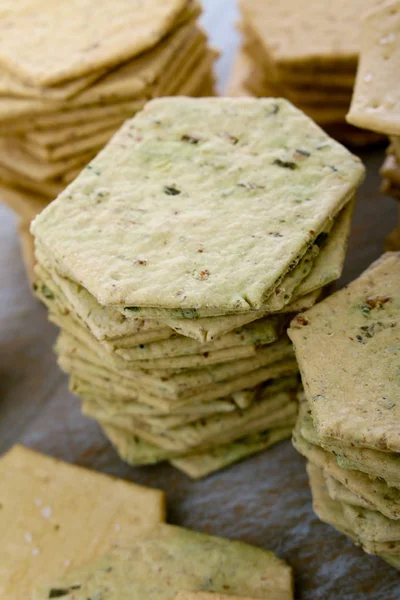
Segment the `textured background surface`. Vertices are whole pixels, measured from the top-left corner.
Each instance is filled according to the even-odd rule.
[[[174,523],[212,533],[239,539],[272,549],[291,564],[295,570],[297,598],[304,600],[392,600],[400,598],[400,577],[396,571],[377,558],[367,556],[331,528],[319,522],[313,513],[303,459],[296,453],[289,442],[282,443],[268,451],[200,482],[193,482],[166,465],[141,469],[132,469],[122,463],[100,432],[96,424],[80,415],[78,400],[68,392],[66,378],[57,367],[51,348],[56,336],[56,329],[46,322],[46,310],[31,297],[25,277],[15,229],[16,219],[5,207],[0,206],[0,453],[19,442],[66,460],[165,490],[168,494],[169,520]],[[361,154],[368,168],[368,178],[360,193],[342,284],[350,281],[380,255],[385,237],[396,224],[396,202],[380,195],[378,170],[383,158],[383,149]],[[238,38],[233,29],[236,13],[233,0],[209,0],[204,22],[214,43],[225,53],[217,68],[221,89],[226,81]]]

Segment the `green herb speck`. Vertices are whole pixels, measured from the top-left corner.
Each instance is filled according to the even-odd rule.
[[[273,162],[273,164],[278,166],[282,168],[285,168],[291,170],[295,170],[299,168],[297,164],[295,162],[289,161],[283,161],[280,159],[275,159]]]
[[[72,591],[80,589],[82,587],[79,585],[74,585],[68,588],[52,588],[49,592],[49,594],[48,598],[50,599],[63,597],[69,594],[70,591]]]
[[[175,196],[180,194],[182,192],[173,186],[164,186],[164,193],[171,196]]]

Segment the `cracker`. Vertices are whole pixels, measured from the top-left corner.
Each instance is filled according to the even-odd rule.
[[[116,130],[120,125],[123,119],[116,117],[105,118],[97,121],[91,121],[80,124],[79,128],[74,125],[60,128],[53,128],[34,130],[28,130],[25,137],[28,142],[48,148],[50,148],[83,138],[91,136],[105,129],[115,128]]]
[[[244,97],[251,96],[250,91],[246,87],[244,83],[251,65],[248,56],[241,49],[237,54],[234,60],[233,65],[226,89],[226,96],[237,97]]]
[[[116,127],[115,125],[108,129],[102,130],[92,135],[76,140],[70,141],[52,148],[47,148],[30,142],[26,140],[21,140],[20,144],[20,148],[25,151],[31,156],[39,161],[54,163],[63,160],[67,160],[87,152],[94,152],[106,144],[121,125],[121,121]]]
[[[362,546],[363,550],[371,554],[379,554],[383,558],[389,562],[391,558],[395,559],[399,552],[400,546],[399,541],[375,541],[365,537],[364,532],[353,519],[358,517],[365,518],[361,513],[362,509],[353,508],[344,502],[339,502],[330,498],[321,472],[311,464],[307,464],[307,468],[313,495],[313,501],[314,509],[318,516],[324,521],[332,525],[349,537],[358,545]],[[368,510],[365,512],[369,516],[373,512]]]
[[[67,594],[66,600],[80,600],[104,594],[106,589],[112,590],[113,598],[126,598],[130,595],[144,600],[156,598],[160,600],[173,600],[179,591],[204,589],[205,580],[209,592],[225,592],[227,585],[233,594],[244,596],[252,596],[274,600],[291,600],[293,592],[292,575],[290,567],[271,552],[257,548],[241,542],[214,537],[201,533],[197,533],[170,525],[163,525],[156,528],[147,536],[142,537],[125,549],[117,548],[107,555],[33,593],[32,600],[48,600],[51,589],[69,588],[78,582],[81,587],[77,590]]]
[[[268,46],[266,45],[261,32],[243,15],[240,27],[244,35],[243,53],[247,53],[253,65],[257,65],[260,61],[269,77],[275,81],[280,82],[305,89],[327,89],[344,92],[351,94],[353,88],[355,77],[355,64],[342,65],[339,70],[337,65],[333,66],[316,62],[305,64],[279,64],[274,61]]]
[[[281,441],[290,437],[292,429],[290,421],[288,427],[283,427],[276,429],[272,429],[231,443],[226,445],[219,446],[207,452],[195,454],[185,457],[172,459],[170,463],[193,479],[198,479],[220,470],[238,461],[260,452]]]
[[[2,17],[2,40],[0,48],[0,62],[7,70],[15,73],[23,79],[35,85],[54,85],[64,81],[84,76],[98,69],[112,67],[156,45],[171,28],[186,4],[186,0],[170,0],[163,2],[156,0],[129,6],[122,0],[118,0],[112,8],[108,6],[99,7],[97,3],[92,0],[86,3],[84,9],[79,3],[59,2],[50,5],[48,0],[42,0],[33,4],[30,0],[26,0],[5,11]]]
[[[50,275],[43,265],[44,261],[40,260],[40,265],[36,270],[41,281],[50,291],[52,296],[58,300],[60,305],[73,312],[88,328],[98,340],[109,340],[151,331],[158,331],[159,339],[167,338],[173,332],[168,328],[164,327],[155,321],[141,318],[127,320],[121,313],[110,308],[100,306],[97,302],[85,289],[71,281],[61,279],[55,271]],[[36,249],[37,255],[41,258],[41,253]]]
[[[164,44],[108,73],[96,83],[65,103],[66,102],[50,102],[46,99],[12,99],[0,96],[0,111],[4,121],[11,121],[18,116],[22,118],[30,115],[45,116],[47,112],[55,114],[59,112],[84,110],[93,107],[100,106],[109,107],[115,104],[130,101],[138,102],[142,99],[154,95],[163,95],[157,93],[164,84],[168,84],[172,73],[167,68],[169,60],[179,69],[181,57],[173,55],[178,51],[189,56],[191,48],[177,47],[188,41],[181,35],[176,36],[177,40],[168,39]],[[205,51],[205,36],[191,23],[191,30],[190,43],[200,43],[201,51]]]
[[[311,462],[307,462],[307,471],[311,488],[313,501],[313,510],[322,521],[331,525],[349,537],[356,543],[357,537],[350,524],[344,514],[342,504],[330,497],[327,490],[325,478],[322,470]]]
[[[268,297],[263,303],[261,309],[244,312],[239,312],[236,317],[242,319],[252,315],[252,320],[260,318],[268,314],[280,312],[288,306],[294,298],[297,292],[297,288],[308,276],[312,270],[314,262],[319,253],[319,238],[329,233],[332,223],[330,221],[315,241],[308,249],[296,265],[291,268],[279,278],[278,283]],[[218,321],[225,324],[224,319],[230,317],[232,311],[228,310],[228,313],[223,313],[221,309],[168,309],[149,307],[127,307],[125,308],[119,308],[125,316],[131,315],[129,314],[146,316],[152,318],[160,319],[172,326],[173,320],[181,318],[188,320],[200,319],[218,316]],[[180,332],[184,330],[185,326],[176,330]]]
[[[392,1],[384,4],[375,10],[366,15],[362,23],[361,52],[360,61],[353,98],[347,120],[354,125],[389,135],[400,135],[400,98],[399,94],[400,90],[397,77],[400,58],[400,45],[398,37],[398,33],[400,26],[400,2]]]
[[[296,102],[296,106],[309,117],[318,124],[325,126],[334,123],[344,121],[347,113],[347,106],[340,106],[333,102],[330,104],[325,103],[317,104],[308,104],[305,102]],[[257,97],[274,97],[278,98],[285,95],[279,84],[272,81],[260,81],[260,78],[255,77],[254,73],[251,73],[250,77],[245,83],[249,90]]]
[[[154,83],[155,74],[159,68],[161,73],[164,71],[162,61],[167,61],[171,54],[163,53],[156,47],[154,51],[152,50],[139,58],[137,68],[131,69],[121,66],[122,76],[115,77],[114,70],[108,70],[103,78],[98,82],[84,90],[79,94],[69,100],[67,104],[70,110],[76,110],[86,107],[113,104],[122,100],[129,100],[146,96],[150,84]],[[65,100],[49,102],[49,98],[42,98],[39,93],[38,98],[20,98],[1,96],[0,101],[0,113],[4,121],[12,122],[16,117],[24,118],[34,115],[46,115],[49,109],[54,113],[63,112],[66,106]],[[200,13],[200,6],[193,0],[188,5],[188,9],[183,11],[180,25],[188,20],[192,20]],[[98,79],[105,71],[95,74],[94,80]],[[115,88],[119,82],[119,93]],[[126,85],[127,78],[131,81]],[[171,45],[169,41],[166,45]]]
[[[345,0],[339,0],[334,5],[321,0],[303,0],[294,4],[292,0],[285,0],[279,3],[269,0],[265,2],[258,0],[241,0],[241,9],[246,19],[258,33],[275,64],[288,68],[308,71],[312,68],[320,70],[328,68],[338,71],[356,67],[360,43],[360,16],[367,8],[376,6],[376,0],[356,0],[349,3]],[[310,29],[310,21],[314,26]]]
[[[342,484],[333,477],[329,475],[324,474],[325,481],[326,487],[330,497],[334,500],[356,506],[364,508],[371,508],[371,504],[352,492]]]
[[[42,106],[38,106],[36,114],[32,114],[32,110],[28,111],[28,115],[25,120],[21,118],[21,111],[18,104],[13,103],[13,108],[15,112],[14,120],[11,119],[10,108],[0,101],[0,115],[4,124],[0,127],[0,131],[6,135],[16,132],[25,132],[31,130],[53,128],[66,126],[77,125],[91,121],[97,121],[103,118],[120,117],[121,121],[130,117],[143,107],[145,101],[143,99],[129,102],[123,102],[107,105],[98,105],[88,106],[80,108],[66,109],[60,111],[60,106],[51,112],[48,107],[45,112]],[[5,122],[5,117],[9,113],[10,122]]]
[[[389,564],[395,568],[400,570],[400,557],[398,556],[390,555],[389,553],[387,554],[383,554],[381,555],[384,560]]]
[[[395,453],[385,452],[358,447],[354,444],[347,445],[340,443],[329,442],[324,444],[323,448],[334,455],[339,466],[345,469],[360,471],[374,479],[382,479],[389,487],[393,487],[400,490],[400,484],[399,467],[400,455]],[[307,441],[314,444],[319,444],[318,436],[314,427],[310,416],[304,416],[301,425],[301,430],[302,434]]]
[[[103,75],[103,71],[99,71],[78,79],[73,80],[60,85],[51,87],[41,86],[35,86],[15,77],[12,73],[5,70],[0,70],[0,96],[8,96],[20,98],[39,98],[51,101],[56,101],[65,100],[77,94],[89,86]]]
[[[203,343],[211,341],[230,332],[266,316],[264,311],[257,312],[252,310],[250,312],[236,315],[230,315],[218,317],[208,317],[196,319],[181,319],[164,317],[163,322],[168,325],[181,335],[189,337]],[[268,318],[272,328],[279,332],[282,322],[282,318],[277,316],[269,316]]]
[[[249,61],[246,78],[253,74],[259,79],[259,84],[270,81],[277,85],[282,91],[282,95],[296,104],[297,102],[314,105],[320,103],[331,105],[333,101],[338,104],[344,104],[348,106],[351,99],[352,88],[337,81],[342,76],[337,70],[330,72],[326,68],[318,72],[311,70],[293,70],[283,69],[273,62],[262,41],[249,24],[245,24],[242,28],[245,36],[245,41],[242,52],[248,55]],[[355,78],[354,69],[349,74],[352,78],[352,84]],[[332,78],[327,81],[327,75]]]
[[[142,306],[161,306],[165,308],[224,308],[239,312],[261,306],[281,275],[306,252],[312,230],[316,235],[324,229],[328,218],[336,216],[364,175],[359,161],[324,134],[286,101],[214,99],[200,100],[174,98],[152,101],[142,113],[124,126],[111,142],[69,188],[69,198],[62,194],[34,224],[34,231],[62,274],[80,282],[104,305]],[[141,232],[148,222],[142,217],[135,221],[134,242],[128,226],[123,247],[119,235],[117,255],[112,249],[116,242],[114,225],[103,232],[101,248],[93,254],[94,228],[98,229],[97,219],[106,211],[109,225],[118,188],[127,186],[127,173],[122,167],[116,176],[112,164],[117,160],[120,165],[129,160],[129,181],[135,180],[138,209],[144,203],[154,218],[151,244],[144,242]],[[215,205],[215,184],[221,185],[221,172],[206,177],[197,163],[204,143],[215,158],[231,166],[229,180],[243,185],[233,187],[229,203]],[[282,152],[282,139],[277,147],[271,146],[272,132],[285,127],[284,136],[293,147],[303,146],[307,134],[307,156],[291,157],[294,167],[282,168],[288,161],[287,152]],[[153,154],[143,154],[142,148],[154,148],[158,156],[172,145],[176,150],[166,179],[162,177]],[[70,233],[78,229],[72,214],[79,214],[79,232],[85,230],[84,239],[74,241],[74,247],[81,259],[69,264],[67,246],[71,243]],[[186,234],[196,205],[196,237],[189,242],[186,236],[185,261],[182,256],[182,224]],[[210,141],[193,144],[185,140],[195,135],[199,120],[199,110],[203,116],[203,140],[207,129]],[[263,188],[263,211],[256,210],[261,174],[271,187],[269,193]],[[255,223],[259,229],[273,232],[267,238],[262,234],[262,253],[254,235]],[[257,127],[247,128],[246,123],[250,117],[254,123],[262,116],[263,126],[262,141]],[[100,203],[94,203],[94,196],[104,188],[114,190]],[[246,154],[254,144],[261,144],[258,164],[254,157]],[[143,171],[143,160],[152,178],[139,186]],[[179,196],[173,207],[179,206],[178,217],[171,213],[171,194]],[[241,172],[245,157],[251,169],[243,182]],[[281,228],[276,220],[282,209],[285,214],[288,222]],[[165,252],[163,228],[167,222],[169,255]],[[215,248],[225,246],[223,265]],[[122,251],[130,257],[128,274],[127,263],[118,257]],[[305,207],[297,201],[306,191],[308,200]],[[290,200],[296,184],[296,204],[289,208]],[[225,124],[230,137],[218,135]],[[85,211],[72,211],[84,200]],[[327,167],[327,161],[341,165],[334,170]],[[241,244],[235,231],[240,219]],[[83,194],[79,191],[83,185],[87,191],[93,185],[93,192]],[[146,200],[141,199],[141,185],[146,187]],[[300,211],[304,218],[290,219],[291,215]],[[63,214],[68,204],[68,228]],[[160,120],[167,125],[160,128],[153,120]],[[207,226],[201,226],[199,209]],[[265,209],[273,199],[273,211]],[[218,214],[223,217],[224,227],[219,223]],[[181,119],[171,121],[178,111]],[[151,187],[154,200],[148,201]],[[246,264],[246,269],[238,269],[238,264]],[[186,296],[176,295],[182,288]],[[137,212],[129,199],[131,211]],[[206,190],[211,184],[213,195]],[[101,271],[96,263],[101,259]],[[118,282],[113,276],[118,270]],[[232,138],[240,140],[232,145]],[[315,196],[309,193],[314,187]],[[277,200],[282,192],[282,202]]]
[[[400,227],[398,227],[395,229],[386,237],[385,242],[385,251],[399,251],[400,249]]]
[[[377,510],[386,515],[391,519],[398,520],[400,516],[400,494],[399,490],[389,487],[385,482],[371,478],[363,473],[357,471],[342,469],[337,463],[334,455],[313,444],[304,439],[299,429],[297,424],[293,436],[293,443],[296,449],[310,460],[314,464],[333,477],[352,492],[363,499]]]
[[[20,241],[20,245],[22,257],[24,262],[28,279],[31,285],[33,285],[35,280],[34,265],[35,265],[34,246],[34,241],[32,236],[30,232],[30,221],[25,221],[20,219],[18,225],[18,232]]]
[[[398,136],[391,136],[390,139],[391,144],[391,148],[398,159],[400,158],[400,137]]]
[[[393,184],[400,187],[400,166],[397,159],[395,155],[389,153],[386,157],[384,162],[381,168],[380,173],[383,177],[387,179]]]
[[[0,199],[4,202],[22,218],[30,223],[38,213],[39,214],[47,205],[47,201],[37,194],[33,194],[22,190],[18,190],[8,186],[0,184]]]
[[[101,410],[103,415],[105,415],[109,418],[115,416],[120,417],[135,417],[149,419],[149,424],[154,420],[156,424],[166,423],[166,428],[170,428],[178,425],[192,422],[206,416],[235,411],[237,406],[233,398],[223,399],[205,403],[198,403],[198,405],[179,407],[175,410],[165,411],[136,401],[126,402],[122,402],[115,397],[111,397],[105,394],[95,386],[88,385],[85,381],[74,375],[71,378],[71,387],[74,391],[78,390],[81,398],[91,404],[94,410]]]
[[[400,419],[400,406],[397,402],[398,394],[397,376],[398,316],[399,312],[398,291],[400,268],[400,254],[388,253],[370,267],[366,272],[344,289],[336,293],[293,321],[288,333],[294,344],[306,394],[321,441],[342,440],[373,449],[396,452],[400,450],[400,440],[398,426]],[[321,343],[325,352],[320,352]]]
[[[351,72],[329,71],[326,72],[322,71],[316,73],[311,70],[310,72],[305,71],[285,69],[281,66],[279,70],[280,76],[284,81],[290,81],[292,85],[314,87],[312,86],[317,85],[323,89],[328,88],[335,87],[341,90],[347,90],[350,95],[354,87],[355,77],[355,65]]]
[[[52,200],[57,197],[59,193],[66,187],[57,179],[44,182],[38,182],[25,176],[21,177],[21,175],[12,169],[0,165],[0,179],[1,183],[12,189],[20,190],[40,196],[47,200]],[[43,209],[45,205],[43,201]]]
[[[0,460],[0,470],[2,482],[0,493],[2,509],[0,515],[1,538],[0,559],[2,570],[0,589],[1,596],[5,598],[29,598],[33,586],[64,573],[70,566],[74,567],[84,561],[91,560],[107,551],[116,543],[133,543],[138,534],[165,519],[165,501],[163,492],[146,488],[62,462],[19,446],[15,447]],[[107,498],[107,502],[98,502],[99,498]]]
[[[400,523],[387,518],[378,512],[349,505],[343,505],[344,514],[351,523],[360,539],[376,542],[400,542]]]
[[[396,199],[396,200],[400,200],[400,187],[392,182],[388,179],[383,179],[382,181],[381,190],[380,190],[383,195],[390,196]]]
[[[0,138],[1,165],[14,170],[22,176],[26,176],[31,179],[37,182],[44,182],[57,177],[66,171],[84,162],[88,162],[92,158],[96,151],[95,149],[67,159],[51,163],[46,163],[29,155],[20,143],[12,138]]]
[[[259,319],[222,336],[208,343],[202,343],[187,338],[183,336],[174,337],[164,341],[157,341],[150,344],[136,346],[131,348],[117,349],[116,353],[127,361],[143,360],[195,354],[200,354],[226,348],[244,346],[256,346],[269,344],[276,341],[280,332],[276,329],[274,321],[267,317],[264,319]]]
[[[172,65],[178,66],[182,55],[190,59],[191,53],[198,46],[204,53],[206,36],[192,21],[175,31],[156,47],[113,70],[93,86],[84,91],[75,101],[75,105],[95,104],[100,101],[113,102],[123,99],[125,100],[148,95],[149,88],[157,84],[159,80],[164,81],[171,78],[170,72]]]
[[[361,130],[346,123],[331,123],[326,125],[325,128],[326,132],[336,139],[340,140],[344,144],[354,148],[362,148],[366,146],[380,145],[384,144],[386,140],[384,136],[372,131]]]
[[[219,52],[215,48],[203,49],[199,48],[194,55],[187,57],[187,61],[182,61],[182,65],[178,64],[176,67],[170,66],[171,73],[169,81],[162,78],[154,88],[151,98],[155,98],[165,96],[180,96],[209,97],[214,95],[213,89],[215,81],[213,73],[213,67],[216,60],[219,56]],[[204,83],[211,78],[212,82],[211,91],[203,90]],[[179,68],[179,75],[176,74],[175,68]]]
[[[357,545],[361,545],[366,552],[381,555],[387,562],[397,564],[396,557],[399,553],[400,545],[398,541],[376,541],[364,536],[364,528],[358,525],[357,520],[361,517],[362,520],[366,514],[368,519],[372,512],[368,510],[363,515],[363,509],[352,508],[346,503],[337,501],[330,498],[321,471],[309,463],[307,468],[313,495],[313,503],[314,509],[317,514],[323,521],[332,525],[340,531],[352,539]]]
[[[155,464],[169,459],[174,456],[173,452],[164,450],[143,440],[138,437],[128,433],[124,430],[107,423],[99,423],[107,437],[111,442],[122,459],[130,465],[139,466]]]
[[[295,299],[280,312],[284,313],[296,313],[304,311],[310,309],[320,298],[323,292],[323,288],[319,288],[308,294],[297,299]]]
[[[339,278],[342,272],[351,226],[351,221],[354,209],[355,201],[350,201],[338,217],[326,242],[322,241],[322,245],[321,250],[314,263],[312,271],[296,289],[296,296],[304,296],[312,292],[325,286]]]
[[[78,168],[73,168],[67,171],[63,174],[61,176],[61,181],[66,185],[75,180],[77,176],[78,176],[82,169],[84,165],[82,165],[82,167]]]

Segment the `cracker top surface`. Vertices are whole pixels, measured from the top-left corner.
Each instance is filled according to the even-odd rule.
[[[137,0],[130,2],[123,0],[116,0],[111,3],[91,0],[20,0],[16,2],[9,0],[0,0],[0,64],[7,70],[35,85],[52,85],[62,81],[79,77],[99,69],[116,65],[155,45],[170,29],[187,3],[187,0]]]
[[[319,438],[328,441],[332,439],[343,440],[360,446],[400,452],[400,253],[387,253],[359,278],[343,289],[293,320],[288,333],[294,344],[306,394],[314,419]]]
[[[123,126],[110,143],[68,188],[34,222],[33,231],[57,269],[89,290],[101,304],[174,308],[215,308],[239,312],[261,307],[266,295],[285,271],[294,265],[322,229],[327,219],[337,214],[362,179],[364,171],[360,160],[328,136],[302,113],[283,99],[206,99],[166,98],[150,102],[142,112]]]
[[[245,17],[263,41],[272,59],[281,65],[299,63],[354,62],[358,57],[361,30],[360,17],[365,11],[378,5],[382,0],[338,0],[334,3],[327,0],[283,0],[278,2],[274,0],[241,0],[241,7]]]
[[[271,552],[242,543],[199,533],[168,525],[158,526],[147,536],[140,538],[128,547],[117,548],[107,555],[33,593],[32,600],[47,600],[51,589],[66,589],[65,600],[83,600],[100,597],[104,600],[124,600],[128,598],[139,598],[143,600],[173,600],[180,590],[202,590],[224,592],[228,586],[232,594],[277,600],[292,600],[292,576],[290,567]]]
[[[1,480],[0,499],[0,536],[2,541],[0,548],[0,597],[6,599],[29,598],[33,586],[63,574],[69,568],[73,568],[85,561],[91,560],[107,551],[115,544],[127,544],[165,518],[165,501],[163,492],[143,487],[68,464],[37,453],[20,446],[16,446],[0,459],[0,476]]]
[[[394,1],[385,4],[377,10],[371,12],[363,19],[360,62],[352,101],[347,121],[357,126],[387,134],[400,135],[400,83],[398,75],[400,66],[400,1]]]

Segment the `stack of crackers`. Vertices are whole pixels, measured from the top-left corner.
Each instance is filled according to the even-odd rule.
[[[387,155],[381,171],[383,177],[382,192],[400,201],[400,86],[398,76],[398,71],[400,64],[400,1],[392,1],[369,13],[363,18],[360,63],[352,103],[347,118],[348,122],[363,128],[389,136],[391,142],[387,150]],[[399,225],[387,239],[387,249],[400,250],[400,212],[399,215]]]
[[[253,95],[257,97],[272,96],[287,98],[319,124],[332,136],[349,145],[362,146],[377,142],[381,137],[375,133],[362,131],[347,124],[345,118],[351,99],[357,66],[359,49],[360,16],[365,10],[378,4],[380,0],[340,0],[334,3],[328,0],[280,0],[241,0],[240,4],[242,17],[240,27],[244,39],[242,48],[237,58],[229,87],[229,95]]]
[[[217,52],[208,48],[206,35],[196,22],[201,11],[198,0],[143,0],[132,2],[120,0],[100,4],[94,0],[84,1],[21,0],[2,9],[0,27],[0,198],[14,209],[22,219],[20,231],[28,261],[31,257],[28,232],[30,221],[71,182],[85,165],[94,157],[126,119],[132,116],[151,98],[170,95],[213,96],[214,80],[212,68]]]
[[[271,552],[245,544],[166,525],[165,497],[162,491],[147,488],[119,479],[86,470],[40,454],[17,445],[0,459],[1,490],[0,531],[1,535],[0,558],[1,569],[0,598],[14,600],[28,598],[35,600],[62,598],[66,600],[118,600],[135,597],[144,600],[225,600],[224,592],[229,591],[229,598],[236,594],[244,600],[250,596],[267,600],[293,600],[293,585],[291,568]]]
[[[71,375],[71,390],[83,399],[83,413],[97,419],[124,459],[134,465],[168,460],[192,477],[201,477],[290,435],[297,412],[297,365],[285,329],[291,315],[315,304],[325,286],[341,275],[356,189],[365,174],[360,160],[328,136],[307,117],[285,100],[165,98],[153,101],[123,127],[104,150],[33,223],[38,264],[36,293],[49,308],[49,318],[63,329],[56,346],[60,366]]]
[[[304,388],[299,417],[294,433],[293,442],[298,451],[309,460],[308,468],[315,512],[319,517],[350,537],[368,553],[380,555],[391,564],[400,569],[400,476],[398,467],[400,454],[400,394],[399,371],[400,343],[399,321],[400,309],[399,291],[400,273],[400,253],[387,253],[351,284],[295,319],[289,330],[301,371]]]

